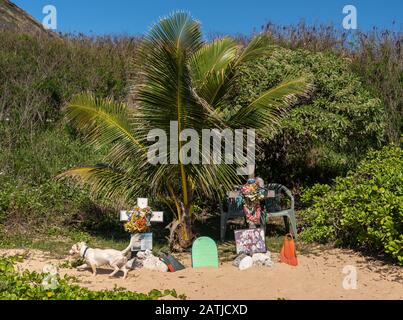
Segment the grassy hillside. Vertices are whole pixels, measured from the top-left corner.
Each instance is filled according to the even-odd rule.
[[[50,37],[58,37],[58,35],[49,30],[45,30],[42,25],[26,12],[8,0],[0,0],[0,30],[8,30],[18,32],[23,32],[39,36]]]

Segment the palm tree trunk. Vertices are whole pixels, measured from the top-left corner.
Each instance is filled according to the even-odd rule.
[[[176,218],[166,227],[170,230],[170,234],[168,240],[172,251],[176,251],[180,252],[190,247],[191,244],[194,237],[193,228],[192,207],[190,199],[191,199],[191,194],[188,192],[186,196],[183,196],[183,201],[180,201],[175,194],[171,185],[167,185],[169,190],[173,199],[174,199],[176,207]]]
[[[182,211],[180,225],[181,223],[181,231],[179,239],[179,243],[182,248],[184,249],[189,248],[191,244],[194,236],[193,234],[192,225],[193,225],[190,212],[190,209],[188,205],[186,206],[182,203],[181,209]]]
[[[192,220],[190,216],[190,210],[186,210],[182,203],[180,211],[177,215],[178,215],[177,219],[173,220],[167,227],[170,231],[170,235],[169,235],[168,239],[170,246],[171,251],[180,252],[184,251],[191,246],[192,241],[194,237]]]

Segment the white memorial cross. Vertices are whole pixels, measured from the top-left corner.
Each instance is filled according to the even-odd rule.
[[[152,250],[152,233],[136,233],[131,235],[130,244],[131,242],[132,251]],[[159,211],[152,211],[151,215],[150,222],[163,222],[163,212]],[[120,221],[125,222],[129,221],[131,215],[129,210],[120,210]],[[137,206],[142,209],[148,206],[148,198],[137,198]]]
[[[150,222],[163,222],[163,212],[161,211],[152,211]],[[130,211],[126,210],[121,210],[120,213],[120,221],[122,222],[126,222],[129,220],[130,216]],[[148,205],[148,198],[138,198],[137,200],[137,204],[141,209],[147,207]]]

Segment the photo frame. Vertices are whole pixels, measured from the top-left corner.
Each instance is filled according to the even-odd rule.
[[[137,233],[132,235],[130,245],[131,243],[131,251],[139,251],[152,250],[153,246],[153,242],[152,237],[153,239],[153,234],[151,233]]]
[[[236,254],[244,253],[246,254],[263,253],[267,252],[265,240],[265,231],[261,228],[254,228],[250,229],[243,229],[234,231],[236,246]]]

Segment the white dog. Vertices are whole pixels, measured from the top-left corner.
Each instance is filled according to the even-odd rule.
[[[121,251],[116,250],[112,249],[93,249],[88,247],[85,242],[81,242],[74,244],[69,252],[72,255],[78,254],[85,259],[86,263],[76,268],[82,270],[86,268],[91,267],[94,277],[97,273],[97,267],[105,265],[111,266],[115,270],[108,276],[112,277],[120,270],[122,270],[124,274],[123,279],[125,279],[129,270],[126,265],[128,260],[126,254],[130,251],[131,245],[130,245],[125,249]]]

